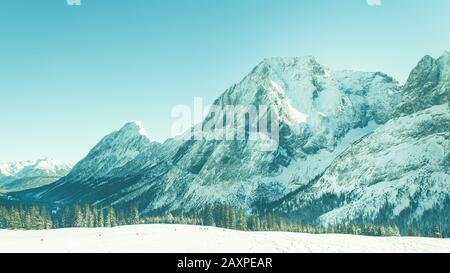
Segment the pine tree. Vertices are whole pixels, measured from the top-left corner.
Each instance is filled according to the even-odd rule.
[[[97,226],[98,227],[104,227],[105,225],[104,211],[103,209],[99,209],[98,215]]]
[[[84,216],[85,220],[84,221],[85,227],[89,227],[90,228],[94,227],[94,223],[95,221],[94,216],[92,212],[91,207],[87,204],[86,203],[84,210]]]
[[[248,230],[247,229],[247,221],[245,212],[243,208],[241,207],[239,211],[238,225],[238,229],[244,231]]]
[[[270,230],[275,230],[276,226],[276,224],[275,217],[273,213],[268,213],[266,216],[266,225],[265,225],[267,230],[272,231]]]
[[[259,228],[258,218],[256,216],[252,216],[250,222],[250,230],[255,231],[259,231],[260,226]]]
[[[117,225],[127,225],[128,223],[126,215],[125,217],[125,212],[122,208],[121,211],[120,209],[116,215],[117,219]]]
[[[33,229],[33,222],[30,210],[29,209],[26,213],[24,225],[24,228],[28,230]]]
[[[140,219],[139,210],[135,207],[133,207],[131,213],[131,223],[129,224],[135,225],[140,224]]]
[[[228,225],[229,219],[228,221],[229,217],[227,206],[222,204],[220,207],[220,223],[221,221],[220,225],[221,227],[226,228]]]
[[[97,207],[94,206],[92,209],[92,227],[99,227],[98,218],[98,211]]]
[[[235,229],[236,227],[236,217],[234,209],[235,208],[229,207],[228,212],[228,223],[227,227],[230,229]]]
[[[30,229],[39,229],[41,228],[39,224],[40,222],[40,216],[38,210],[36,206],[32,206],[28,211],[27,214],[29,215],[25,218],[29,218],[25,220],[27,228]]]
[[[286,226],[286,222],[284,218],[280,216],[279,218],[278,216],[278,222],[279,228],[281,231],[285,230],[287,225]]]
[[[113,227],[117,226],[117,220],[115,211],[113,207],[110,207],[107,209],[106,224],[105,226],[109,227]]]
[[[168,223],[173,224],[175,220],[172,214],[173,213],[168,213],[165,218],[165,220],[161,219],[159,219],[160,222],[164,222]]]
[[[68,227],[72,227],[74,222],[72,218],[72,213],[70,209],[68,208],[64,208],[61,218],[61,222],[60,226],[63,228]]]
[[[110,215],[109,210],[106,210],[105,217],[105,222],[104,226],[107,227],[112,227],[111,219]]]
[[[60,224],[58,216],[56,213],[52,213],[51,215],[52,227],[50,228],[55,229],[56,229],[60,228]]]
[[[203,221],[204,225],[209,226],[214,226],[215,224],[214,222],[213,211],[211,206],[208,202],[205,206],[204,213],[204,219]]]
[[[221,206],[219,205],[215,205],[213,209],[214,213],[214,222],[216,226],[221,227],[222,225],[221,220],[222,222]],[[202,218],[204,217],[199,217]]]
[[[388,236],[400,236],[400,232],[397,226],[395,225],[391,225],[387,228],[388,232]]]
[[[9,228],[14,230],[22,228],[21,227],[21,219],[19,209],[12,207],[9,211],[9,216],[10,214],[9,221]]]
[[[52,223],[50,215],[46,209],[45,207],[42,207],[39,213],[40,223],[40,228],[43,229],[51,229],[53,224]]]
[[[9,228],[10,216],[10,215],[7,209],[3,207],[4,208],[0,208],[0,228],[4,229]]]
[[[82,211],[81,207],[78,205],[76,205],[74,212],[73,227],[85,227],[85,218]]]

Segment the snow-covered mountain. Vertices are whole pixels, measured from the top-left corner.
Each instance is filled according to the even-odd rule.
[[[228,106],[269,105],[274,111],[269,120],[280,124],[279,145],[273,150],[260,149],[261,141],[248,138],[241,140],[204,140],[176,138],[160,143],[152,141],[139,121],[127,124],[121,129],[107,136],[65,177],[54,184],[17,194],[16,197],[47,202],[72,203],[91,203],[103,206],[138,206],[143,213],[165,213],[175,211],[198,211],[207,203],[225,203],[250,209],[254,212],[275,211],[305,222],[326,225],[344,223],[397,223],[403,232],[407,226],[416,225],[428,228],[435,223],[449,228],[450,190],[449,161],[450,117],[448,102],[450,87],[450,72],[449,52],[437,59],[427,56],[423,58],[412,72],[406,84],[402,87],[392,78],[384,74],[352,71],[334,71],[321,65],[312,57],[266,59],[254,68],[242,81],[226,90],[213,104],[224,110]],[[211,113],[203,122],[192,129],[194,133],[205,127],[215,116]],[[260,117],[249,121],[249,126],[259,122]]]
[[[81,181],[88,180],[92,180],[103,177],[112,176],[111,172],[122,167],[142,154],[151,153],[154,148],[158,146],[149,136],[141,122],[136,121],[125,124],[121,129],[103,138],[89,153],[84,159],[74,166],[70,179]]]
[[[396,223],[401,227],[415,227],[429,229],[438,224],[445,229],[450,228],[450,155],[450,112],[448,100],[450,92],[450,70],[449,53],[445,54],[436,60],[428,56],[422,59],[412,73],[402,91],[401,103],[396,111],[396,117],[350,147],[335,160],[320,177],[312,181],[300,191],[284,198],[275,204],[275,210],[285,213],[295,218],[327,225],[339,223],[360,222],[379,222]]]
[[[229,106],[268,105],[276,110],[274,118],[281,125],[279,147],[271,152],[258,149],[259,141],[245,140],[191,140],[171,139],[162,144],[150,141],[141,125],[136,123],[127,124],[124,128],[106,137],[81,161],[76,165],[70,174],[56,184],[26,193],[28,197],[49,201],[68,202],[89,202],[107,205],[125,205],[129,203],[137,204],[146,213],[159,211],[188,210],[203,207],[206,202],[222,202],[250,208],[276,200],[305,185],[322,173],[334,159],[354,142],[389,120],[400,100],[400,89],[397,82],[386,74],[349,71],[333,71],[321,65],[313,57],[279,58],[266,59],[258,65],[239,83],[226,90],[213,104],[222,107]]]
[[[39,187],[45,185],[52,183],[69,173],[71,169],[71,166],[60,161],[51,159],[41,159],[36,161],[14,162],[0,164],[0,192],[16,191]]]
[[[32,191],[33,197],[46,201],[57,201],[62,203],[71,202],[100,202],[104,199],[119,193],[124,188],[131,185],[130,180],[134,181],[134,177],[140,177],[144,172],[144,168],[151,164],[162,160],[161,155],[161,145],[151,139],[140,121],[126,123],[121,129],[110,134],[105,137],[89,152],[87,156],[75,165],[70,173],[55,184]]]
[[[281,127],[279,145],[275,151],[260,151],[258,141],[193,141],[184,143],[177,152],[176,160],[162,183],[165,187],[155,203],[150,203],[146,210],[151,211],[158,208],[160,204],[170,204],[171,209],[203,206],[205,202],[222,202],[251,207],[258,203],[275,200],[304,184],[322,172],[332,159],[354,141],[388,120],[399,99],[397,84],[392,78],[380,73],[368,73],[349,71],[333,71],[321,65],[312,57],[278,58],[266,59],[253,69],[251,73],[240,82],[227,90],[214,103],[222,107],[229,105],[269,105],[275,108],[276,116]]]

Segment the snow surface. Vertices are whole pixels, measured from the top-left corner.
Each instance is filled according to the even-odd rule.
[[[443,252],[450,253],[450,239],[444,239],[409,237],[374,237],[332,234],[324,234],[320,235],[282,232],[244,232],[211,227],[207,227],[180,225],[136,225],[110,228],[85,229],[81,228],[35,231],[18,231],[0,230],[0,252],[165,252],[219,252],[224,253],[243,252],[247,253],[262,252],[292,252],[296,253],[325,252],[363,252],[367,253],[380,252]]]

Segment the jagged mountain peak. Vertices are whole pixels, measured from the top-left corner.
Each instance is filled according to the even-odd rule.
[[[276,68],[287,67],[302,67],[315,66],[320,65],[317,60],[314,56],[301,56],[297,57],[272,57],[263,59],[256,67],[256,68],[261,67],[272,67]]]
[[[418,63],[411,73],[410,76],[414,75],[414,72],[422,72],[427,68],[434,66],[438,66],[440,68],[444,68],[449,65],[450,65],[449,60],[450,62],[450,52],[448,51],[444,51],[439,57],[435,58],[433,56],[429,55],[425,55]]]
[[[438,105],[448,103],[450,94],[450,54],[446,51],[438,59],[434,59],[432,56],[428,55],[422,58],[410,74],[408,80],[403,88],[401,102],[396,111],[396,116],[408,115],[435,105]]]
[[[139,121],[131,121],[133,122],[128,122],[118,131],[121,132],[121,133],[133,136],[143,136],[147,138],[151,141],[153,142],[154,140],[150,137],[145,128],[143,122]]]
[[[398,103],[399,86],[397,81],[383,73],[362,72],[346,70],[334,71],[318,63],[315,57],[311,56],[284,58],[278,57],[265,59],[260,63],[240,82],[229,89],[216,100],[215,105],[265,105],[274,107],[281,121],[290,124],[308,123],[316,127],[322,126],[324,121],[337,116],[354,116],[356,111],[369,105],[378,107],[372,107],[375,113],[373,117],[379,124],[384,122],[390,117],[385,113],[391,113],[390,109]]]
[[[441,80],[449,80],[450,78],[450,52],[446,51],[438,58],[437,62],[441,70]]]
[[[443,54],[440,56],[446,58],[450,58],[450,51],[446,50],[445,50]]]
[[[97,146],[101,146],[106,145],[110,148],[117,146],[121,146],[126,145],[131,142],[140,142],[141,145],[147,146],[155,141],[149,136],[142,122],[138,121],[131,121],[133,122],[128,122],[123,125],[120,129],[106,136]],[[94,150],[97,148],[105,148],[103,147],[95,147]]]
[[[135,121],[127,123],[118,130],[106,136],[90,151],[86,157],[76,164],[69,176],[75,176],[79,179],[85,179],[99,177],[105,175],[113,170],[123,166],[137,157],[151,150],[154,145],[159,145],[155,141],[150,138],[141,121]]]
[[[253,80],[256,78],[270,78],[274,74],[278,74],[286,72],[301,74],[319,75],[323,75],[328,69],[319,64],[314,56],[303,56],[301,57],[276,57],[266,58],[261,61],[252,71],[252,72],[247,76]]]
[[[249,105],[274,107],[281,120],[293,124],[306,122],[306,116],[303,112],[310,112],[313,107],[314,92],[321,89],[320,82],[331,75],[331,70],[319,64],[313,56],[305,56],[303,57],[278,57],[266,58],[253,68],[253,70],[240,82],[227,90],[215,101],[214,105]]]

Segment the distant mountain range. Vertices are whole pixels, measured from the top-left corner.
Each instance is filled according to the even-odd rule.
[[[13,162],[0,164],[0,192],[19,191],[43,186],[54,182],[68,174],[71,169],[70,165],[56,160],[48,159],[42,159],[37,161]]]
[[[201,210],[206,203],[222,203],[245,208],[255,213],[273,211],[311,224],[332,225],[344,223],[397,223],[400,227],[419,222],[423,224],[450,227],[449,211],[450,207],[450,116],[449,104],[450,84],[450,55],[447,51],[440,58],[424,57],[412,72],[406,84],[402,86],[394,79],[386,74],[351,71],[334,71],[321,65],[312,57],[266,59],[254,68],[242,81],[226,90],[213,104],[222,108],[231,105],[270,105],[275,111],[273,118],[280,124],[280,136],[278,148],[270,152],[258,149],[259,141],[246,140],[196,140],[170,139],[162,143],[153,142],[140,122],[132,122],[101,140],[84,159],[77,163],[69,174],[55,183],[11,195],[18,199],[63,204],[88,203],[103,206],[137,206],[143,214],[157,214],[178,211],[189,212]]]

